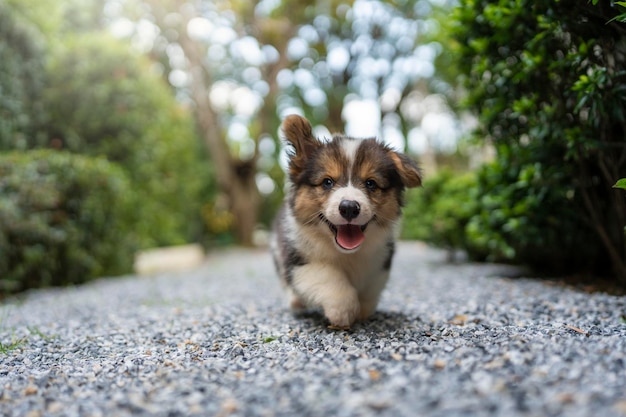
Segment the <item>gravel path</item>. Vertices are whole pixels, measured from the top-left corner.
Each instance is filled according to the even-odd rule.
[[[1,305],[0,309],[0,415],[5,416],[371,416],[626,416],[626,298],[599,294],[589,294],[533,280],[504,278],[512,269],[495,265],[445,264],[444,254],[418,243],[400,244],[389,284],[377,313],[370,321],[357,324],[350,332],[328,330],[322,315],[314,313],[295,318],[285,307],[269,255],[264,251],[231,250],[212,254],[202,267],[188,273],[100,280],[78,288],[31,292],[24,300]]]

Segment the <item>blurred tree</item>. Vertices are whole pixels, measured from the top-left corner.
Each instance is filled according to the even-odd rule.
[[[154,63],[100,29],[104,23],[102,11],[105,4],[96,0],[0,0],[0,195],[0,294],[43,285],[79,283],[98,276],[130,272],[134,250],[146,247],[184,243],[204,238],[202,201],[210,191],[213,174],[197,137],[191,114],[175,98]]]
[[[367,1],[359,0],[350,5],[340,4],[332,8],[311,9],[305,24],[300,28],[298,37],[291,42],[289,50],[297,59],[293,66],[279,74],[283,90],[278,103],[279,107],[302,107],[307,116],[316,123],[325,124],[331,132],[348,130],[356,135],[378,135],[398,148],[419,151],[421,164],[430,173],[437,169],[436,154],[456,149],[460,126],[449,102],[458,94],[453,85],[455,71],[447,52],[450,38],[444,32],[446,17],[452,2],[430,2],[425,0],[393,1]],[[344,121],[353,121],[344,128]]]
[[[201,193],[210,175],[209,167],[202,161],[202,155],[193,126],[193,119],[174,99],[168,87],[147,61],[131,51],[127,45],[98,32],[65,37],[63,45],[55,47],[48,66],[48,81],[43,96],[48,117],[41,129],[46,132],[46,141],[31,141],[30,147],[50,147],[93,156],[104,156],[124,167],[131,179],[140,215],[136,229],[142,247],[181,244],[198,237],[201,220]]]
[[[63,19],[62,6],[61,8],[62,1],[50,0],[0,0],[0,4],[4,7],[3,15],[9,14],[19,17],[20,20],[28,23],[34,31],[39,32],[39,35],[49,36],[56,35],[59,31],[62,25]]]
[[[498,153],[496,162],[482,170],[479,179],[482,213],[470,222],[469,231],[505,258],[564,273],[585,268],[597,273],[605,273],[606,266],[611,265],[615,276],[626,283],[626,246],[624,236],[626,221],[626,205],[622,194],[610,187],[626,171],[626,27],[611,19],[621,13],[611,2],[601,1],[595,6],[585,1],[509,1],[463,0],[456,13],[457,25],[455,34],[461,46],[460,62],[467,75],[469,104],[479,112],[482,129],[477,134],[494,142]]]
[[[103,11],[106,3],[99,0],[0,0],[5,3],[12,12],[35,27],[40,34],[47,39],[49,47],[53,47],[62,35],[80,32],[90,32],[104,28]]]
[[[402,1],[356,1],[352,4],[321,5],[307,10],[305,22],[299,29],[297,38],[292,39],[288,53],[295,58],[295,64],[281,74],[282,100],[304,109],[311,120],[325,122],[330,131],[343,131],[345,115],[343,107],[352,100],[370,100],[377,103],[383,128],[389,126],[398,131],[406,138],[413,127],[420,124],[427,111],[419,106],[428,94],[438,94],[451,98],[455,89],[449,81],[455,76],[441,77],[435,70],[435,61],[448,55],[443,50],[446,39],[442,34],[438,20],[444,10],[449,10],[448,1],[438,2],[438,6],[423,0]],[[448,66],[447,74],[454,73],[453,66]]]
[[[178,103],[151,63],[121,42],[111,39],[105,32],[93,31],[103,25],[103,3],[95,0],[32,1],[0,0],[0,150],[25,149],[49,147],[90,155],[104,156],[123,166],[130,175],[141,214],[134,230],[142,247],[178,244],[202,238],[203,223],[201,205],[212,176],[209,166],[203,161],[204,151],[199,145],[190,114]]]
[[[22,18],[1,0],[0,3],[0,151],[12,148],[25,148],[27,138],[34,136],[42,111],[40,100],[41,91],[44,81],[44,49],[42,39],[35,26]]]
[[[304,113],[315,125],[324,125],[332,131],[344,131],[345,105],[353,100],[370,100],[383,111],[374,119],[382,119],[382,133],[403,147],[406,135],[435,105],[427,109],[420,103],[426,95],[434,92],[448,94],[452,88],[443,78],[434,80],[434,60],[442,51],[437,23],[429,17],[435,8],[427,1],[410,0],[405,2],[360,0],[353,2],[328,1],[320,2],[304,1],[216,2],[197,0],[182,2],[170,0],[138,0],[125,3],[126,10],[109,14],[112,30],[131,38],[135,45],[151,52],[164,65],[169,82],[177,89],[180,98],[193,102],[197,122],[216,167],[216,173],[227,207],[235,215],[238,241],[244,244],[252,244],[252,232],[257,224],[260,201],[256,183],[268,176],[281,185],[283,174],[276,164],[279,148],[274,141],[281,118],[292,112]],[[354,120],[372,121],[371,115],[359,114]],[[451,114],[443,99],[438,101],[443,112]],[[129,18],[135,28],[128,30]],[[369,131],[373,136],[381,132]]]
[[[255,16],[253,3],[237,2],[232,4],[197,1],[182,2],[163,0],[149,0],[135,5],[142,15],[147,9],[161,32],[153,44],[153,52],[168,70],[168,78],[184,98],[192,101],[197,123],[213,161],[218,185],[224,197],[225,208],[235,216],[234,225],[238,244],[253,245],[253,233],[257,225],[261,202],[256,182],[260,138],[267,137],[271,138],[279,123],[271,107],[263,108],[263,96],[276,95],[276,85],[262,80],[262,72],[272,79],[278,68],[286,64],[284,57],[285,40],[290,36],[291,27],[287,20]],[[259,40],[270,37],[277,44],[262,51]]]

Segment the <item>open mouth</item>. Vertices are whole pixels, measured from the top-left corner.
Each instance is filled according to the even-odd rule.
[[[335,235],[335,240],[339,247],[345,250],[355,250],[364,242],[365,238],[364,232],[366,229],[368,224],[361,225],[349,224],[336,225],[330,222],[328,219],[324,218],[330,229]]]

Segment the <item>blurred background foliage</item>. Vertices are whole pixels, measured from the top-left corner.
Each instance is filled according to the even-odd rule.
[[[30,287],[79,283],[97,276],[130,272],[132,254],[141,249],[194,242],[210,245],[226,243],[258,245],[285,193],[284,160],[278,129],[286,114],[299,113],[309,118],[318,137],[342,131],[354,136],[377,136],[418,159],[426,172],[424,188],[409,192],[402,236],[465,252],[472,260],[520,263],[536,268],[537,273],[606,276],[626,286],[625,204],[623,191],[610,187],[626,173],[625,114],[626,86],[624,10],[621,2],[441,0],[262,1],[154,0],[0,0],[0,292],[9,293]]]
[[[131,269],[134,251],[139,247],[134,233],[130,234],[139,214],[133,208],[131,183],[122,169],[103,158],[93,158],[61,151],[41,149],[28,152],[3,152],[0,156],[0,174],[2,181],[0,204],[0,292],[5,294],[43,286],[82,283],[99,276],[121,274]]]
[[[487,137],[496,148],[496,159],[478,170],[478,186],[481,204],[477,215],[473,216],[466,230],[488,249],[492,258],[528,264],[539,269],[561,274],[592,272],[613,277],[626,284],[626,247],[625,243],[626,207],[623,193],[611,187],[626,171],[626,27],[622,22],[622,6],[609,2],[547,1],[488,2],[490,1],[462,1],[455,14],[458,24],[454,34],[461,46],[459,56],[468,94],[466,104],[478,112],[480,123],[476,135],[480,141]]]
[[[202,199],[211,174],[204,149],[197,139],[191,114],[174,101],[171,92],[160,76],[151,71],[148,60],[128,50],[128,45],[104,35],[89,33],[70,37],[49,56],[47,85],[42,94],[47,119],[43,128],[45,143],[33,143],[32,147],[50,147],[90,156],[103,156],[125,169],[133,185],[135,206],[143,212],[132,229],[142,248],[148,247],[181,244],[200,237],[199,228]]]

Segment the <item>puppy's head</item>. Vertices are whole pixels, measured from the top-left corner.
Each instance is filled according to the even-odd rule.
[[[354,252],[366,241],[368,233],[375,233],[377,228],[388,229],[398,220],[403,202],[403,192],[406,187],[416,187],[421,185],[421,176],[415,162],[374,139],[357,139],[344,136],[336,136],[330,141],[321,142],[313,136],[310,123],[300,116],[292,115],[284,120],[282,128],[286,140],[291,146],[289,153],[289,176],[293,187],[290,203],[299,224],[314,228],[334,241],[341,252]]]

